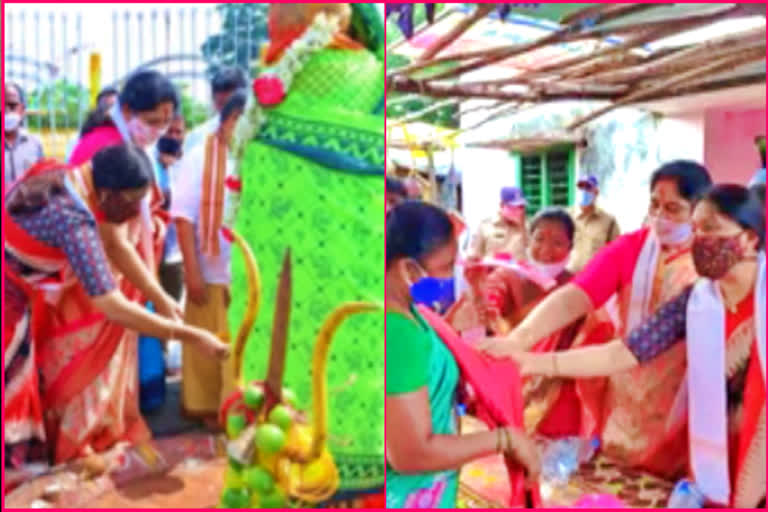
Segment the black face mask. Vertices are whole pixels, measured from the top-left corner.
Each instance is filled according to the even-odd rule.
[[[157,148],[160,153],[173,155],[174,156],[179,156],[181,152],[181,142],[174,138],[164,136],[157,140]]]

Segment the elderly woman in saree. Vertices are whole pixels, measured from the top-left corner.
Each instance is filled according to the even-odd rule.
[[[121,291],[125,277],[109,262],[99,235],[99,221],[113,223],[118,230],[139,214],[140,206],[152,183],[150,163],[141,151],[125,145],[107,147],[94,156],[92,171],[85,176],[76,169],[52,160],[43,161],[32,168],[7,192],[3,220],[5,256],[4,281],[4,436],[6,469],[21,469],[27,461],[42,459],[60,463],[107,449],[119,441],[140,442],[151,436],[139,412],[137,393],[137,331],[159,337],[175,338],[190,343],[214,357],[226,357],[229,348],[207,332],[147,312]]]
[[[695,236],[692,247],[694,264],[700,278],[666,303],[622,338],[606,344],[551,354],[514,353],[510,356],[519,361],[523,373],[556,376],[590,377],[614,374],[649,364],[673,350],[681,349],[687,361],[687,380],[671,410],[672,425],[688,425],[691,468],[694,481],[712,505],[740,508],[753,508],[764,502],[766,489],[765,398],[765,360],[766,340],[765,211],[762,202],[750,190],[738,185],[717,185],[710,190],[694,211]]]
[[[561,208],[548,208],[539,212],[531,221],[526,261],[515,267],[507,266],[502,258],[470,262],[466,271],[469,288],[446,318],[469,341],[484,336],[486,331],[504,335],[522,320],[546,296],[568,283],[573,275],[565,268],[573,245],[575,226],[569,214]],[[579,433],[581,416],[575,384],[571,379],[548,378],[535,376],[526,379],[523,390],[525,402],[525,424],[528,432],[554,437]],[[595,339],[606,339],[613,334],[613,327],[606,317],[593,314],[581,318],[536,344],[534,351],[567,350],[577,338],[589,344]]]

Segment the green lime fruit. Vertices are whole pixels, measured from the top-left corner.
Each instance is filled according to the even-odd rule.
[[[225,480],[225,488],[234,488],[238,489],[244,487],[245,483],[244,484],[243,476],[241,472],[237,471],[231,467],[228,467],[226,471]]]
[[[249,493],[245,489],[235,488],[228,488],[224,490],[222,497],[222,504],[227,508],[248,508],[250,501]]]
[[[295,405],[297,400],[296,393],[295,395],[294,391],[288,388],[283,388],[282,393],[282,399],[284,403],[291,405]]]
[[[283,431],[287,431],[290,427],[292,423],[292,417],[290,412],[286,406],[278,405],[272,409],[268,417],[269,422],[278,425]]]
[[[227,418],[226,430],[227,436],[231,439],[237,438],[247,425],[247,421],[244,415],[238,414],[229,414]]]
[[[264,399],[264,395],[263,390],[259,388],[254,386],[250,386],[244,391],[243,398],[245,405],[251,409],[254,410],[258,409],[262,404]]]
[[[253,491],[257,491],[260,493],[270,493],[274,487],[274,479],[266,470],[260,467],[254,467],[246,469],[243,475],[243,479],[248,488]]]
[[[256,445],[260,453],[271,454],[279,452],[282,448],[285,442],[285,435],[281,429],[277,426],[272,424],[265,424],[257,430],[256,437]]]
[[[261,496],[260,503],[261,508],[270,509],[286,508],[287,502],[286,504],[285,496],[277,489],[272,493]]]

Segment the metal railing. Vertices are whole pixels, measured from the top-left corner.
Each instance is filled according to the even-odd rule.
[[[76,11],[60,9],[56,12],[36,11],[32,5],[25,5],[23,10],[5,8],[5,81],[17,81],[27,93],[28,113],[28,129],[49,134],[70,134],[81,126],[99,89],[109,85],[117,86],[137,68],[153,68],[165,73],[196,101],[207,103],[209,73],[216,65],[237,63],[243,65],[255,57],[255,49],[263,38],[266,21],[264,4],[200,4],[194,7],[172,6],[155,8],[146,4],[130,4],[112,9],[101,4],[94,4]]]

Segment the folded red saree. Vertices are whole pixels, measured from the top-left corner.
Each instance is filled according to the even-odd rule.
[[[469,384],[475,392],[475,415],[490,428],[509,426],[523,430],[523,410],[522,381],[517,364],[512,361],[494,359],[476,350],[465,342],[442,317],[425,307],[419,306],[418,311],[437,333],[454,356],[461,371],[462,381]],[[509,507],[540,506],[541,502],[537,486],[529,492],[532,503],[527,500],[524,469],[512,457],[505,457],[511,492]]]

